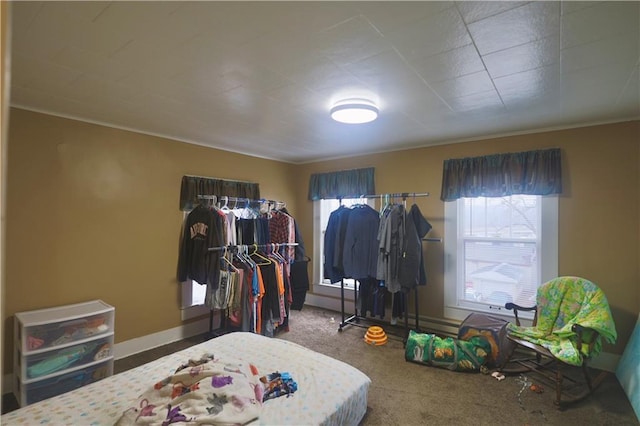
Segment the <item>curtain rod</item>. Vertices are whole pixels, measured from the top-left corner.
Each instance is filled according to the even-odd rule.
[[[201,179],[214,180],[229,182],[247,183],[250,184],[258,184],[255,182],[238,180],[234,179],[230,179],[211,177],[195,175],[191,175],[185,174],[184,177],[197,178]]]

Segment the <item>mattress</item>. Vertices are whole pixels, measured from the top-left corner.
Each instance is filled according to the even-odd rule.
[[[109,425],[115,423],[122,415],[151,384],[173,373],[183,363],[191,359],[197,359],[207,353],[226,359],[235,359],[248,362],[256,366],[261,375],[276,372],[289,372],[298,385],[297,390],[293,395],[267,400],[264,404],[257,424],[334,425],[358,425],[367,410],[367,399],[370,380],[365,374],[350,365],[311,350],[292,342],[245,332],[227,334],[210,340],[64,394],[22,408],[4,415],[0,419],[1,425]]]

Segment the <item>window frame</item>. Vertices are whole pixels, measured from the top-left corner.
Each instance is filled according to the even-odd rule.
[[[502,306],[474,304],[470,302],[459,302],[459,292],[464,291],[463,284],[464,278],[458,277],[465,272],[460,267],[465,258],[460,258],[465,248],[460,246],[463,219],[460,215],[462,200],[455,201],[445,202],[445,228],[444,249],[445,256],[444,275],[444,314],[446,318],[464,320],[470,313],[477,312],[512,317],[513,313]],[[538,272],[540,279],[538,285],[558,276],[558,198],[555,194],[550,196],[538,196],[541,203],[539,219],[540,234],[538,251],[539,255]],[[529,325],[534,313],[524,312],[520,315],[526,320],[525,324]]]

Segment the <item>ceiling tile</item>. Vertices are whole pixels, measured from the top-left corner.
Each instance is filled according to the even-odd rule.
[[[519,2],[513,1],[457,1],[456,5],[466,24],[469,24],[482,19],[525,5],[527,2],[523,1]]]
[[[532,2],[525,5],[475,22],[468,25],[469,31],[479,51],[483,55],[545,38],[559,32],[559,2]]]
[[[526,105],[536,98],[543,98],[548,99],[548,94],[558,94],[561,87],[560,72],[560,68],[559,64],[554,64],[526,71],[497,78],[493,80],[500,96],[505,104],[509,107],[517,105]]]
[[[106,56],[87,51],[71,46],[67,46],[50,59],[51,61],[59,65],[85,73],[94,71],[94,70],[102,68],[107,61]]]
[[[380,31],[384,34],[386,34],[420,20],[434,16],[447,9],[453,7],[453,2],[446,1],[406,2],[396,1],[373,1],[371,2],[356,2],[357,7],[366,18]]]
[[[396,49],[409,61],[433,55],[470,44],[471,40],[464,23],[456,8],[452,7],[442,11],[406,25],[396,30],[384,34],[393,44]]]
[[[163,29],[162,25],[166,22],[166,18],[180,7],[180,2],[165,1],[167,2],[153,2],[153,7],[149,7],[148,2],[126,2],[112,1],[93,21],[93,25],[97,28],[107,31],[112,31],[116,30],[123,34],[127,34],[131,38],[136,38],[148,34],[153,33],[161,35]]]
[[[639,35],[638,31],[640,15],[640,2],[634,1],[627,2],[603,2],[563,16],[562,21],[562,48],[565,48],[591,42],[625,33],[634,33],[637,42]]]
[[[494,78],[525,71],[560,62],[559,35],[556,35],[524,44],[485,55],[482,58],[490,75]]]
[[[618,63],[625,68],[630,69],[636,62],[639,50],[639,38],[640,34],[630,33],[598,40],[593,42],[567,48],[562,50],[562,72],[566,73],[581,69],[608,64]]]
[[[474,93],[472,94],[454,98],[448,100],[450,104],[455,111],[462,112],[474,110],[486,110],[488,115],[485,119],[489,120],[491,119],[490,115],[492,110],[497,111],[502,110],[504,107],[500,98],[495,90],[487,90],[489,91]]]
[[[411,64],[420,75],[428,82],[436,82],[452,78],[485,70],[485,67],[474,45],[470,44],[456,49],[451,50],[435,55],[415,60]]]
[[[390,44],[382,36],[367,20],[362,17],[356,17],[343,22],[324,31],[318,34],[314,37],[314,44],[320,53],[338,65],[344,65],[355,62],[359,60],[379,54],[391,48]]]
[[[625,110],[629,117],[636,117],[640,116],[640,70],[639,66],[636,66],[633,72],[630,76],[627,82],[622,89],[616,101],[616,105]]]
[[[82,75],[81,72],[64,67],[49,62],[37,61],[31,70],[32,74],[29,83],[29,87],[47,94],[55,96],[63,96],[68,95],[67,89],[70,84]]]
[[[451,99],[488,91],[495,90],[492,82],[487,72],[486,71],[482,71],[452,79],[438,82],[431,84],[431,87],[441,96],[447,101]]]
[[[584,1],[575,1],[571,0],[567,1],[561,1],[561,15],[567,15],[586,8],[595,6],[603,2],[601,1],[594,1],[590,0]]]
[[[11,7],[11,16],[13,28],[13,34],[14,38],[18,34],[24,35],[31,27],[33,21],[40,11],[40,9],[44,6],[44,2],[38,1],[31,2],[25,2],[18,7]]]

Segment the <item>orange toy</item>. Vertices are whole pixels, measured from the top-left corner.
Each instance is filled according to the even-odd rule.
[[[387,338],[386,334],[382,328],[378,326],[372,326],[368,328],[368,329],[364,337],[365,342],[375,345],[383,345],[387,343]]]

